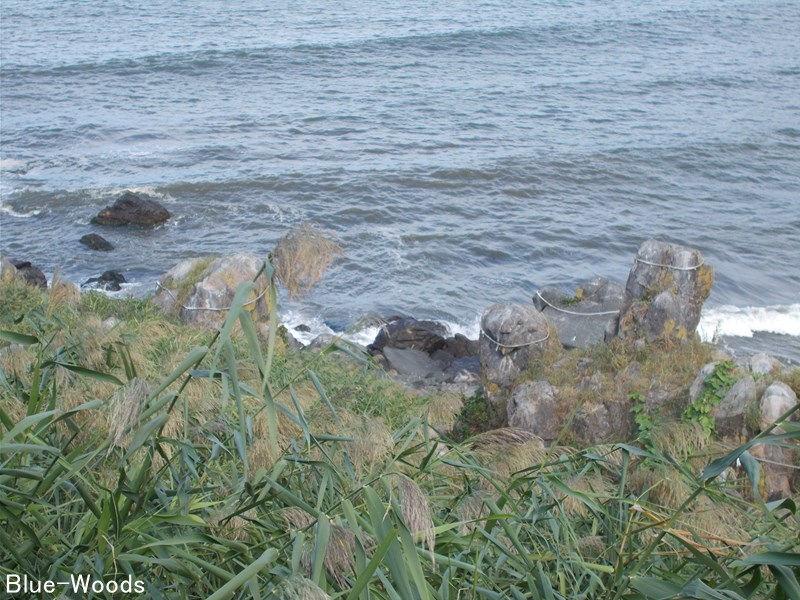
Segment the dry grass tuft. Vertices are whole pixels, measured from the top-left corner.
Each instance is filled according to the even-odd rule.
[[[279,240],[272,254],[276,276],[289,293],[290,298],[298,298],[308,293],[311,289],[321,278],[334,259],[343,254],[342,248],[330,235],[312,224],[303,224],[291,230]]]
[[[305,529],[315,522],[315,518],[314,517],[302,509],[294,507],[289,507],[280,511],[280,515],[290,529]]]
[[[475,436],[468,441],[468,447],[473,450],[489,450],[494,453],[499,452],[504,452],[514,445],[523,444],[527,442],[536,441],[542,442],[541,438],[523,429],[510,427],[505,427],[481,433]]]
[[[652,444],[663,452],[668,453],[679,460],[685,460],[700,452],[707,446],[709,439],[702,427],[699,423],[693,421],[665,422],[651,432]]]
[[[461,524],[462,533],[467,535],[482,527],[479,521],[488,516],[490,512],[487,506],[484,502],[484,498],[488,496],[489,492],[485,490],[477,490],[462,499],[455,508],[454,512]]]
[[[282,600],[330,600],[330,596],[309,579],[298,575],[292,575],[282,581],[280,585],[274,589],[270,598]]]
[[[113,437],[113,445],[118,447],[122,445],[129,432],[134,430],[138,422],[143,407],[150,395],[150,388],[145,380],[138,378],[134,378],[116,392],[111,401],[109,411],[109,430]]]
[[[690,490],[680,473],[673,466],[660,464],[652,466],[640,461],[632,470],[629,479],[629,486],[636,495],[646,495],[649,503],[668,509],[676,509],[689,497]]]
[[[610,487],[607,481],[602,477],[595,473],[587,473],[589,474],[577,475],[564,479],[563,484],[570,489],[581,494],[588,496],[597,496],[601,498],[610,496]],[[561,500],[561,505],[566,514],[571,517],[579,516],[584,517],[589,514],[589,508],[583,500],[576,495],[566,494]]]
[[[464,404],[461,393],[442,393],[432,398],[428,406],[427,418],[429,424],[433,427],[441,426],[448,427],[452,426],[456,421]]]
[[[411,533],[421,535],[424,543],[432,553],[435,547],[434,530],[431,509],[427,497],[418,484],[408,477],[401,475],[396,475],[397,485],[399,493],[399,501],[402,513],[403,521]]]

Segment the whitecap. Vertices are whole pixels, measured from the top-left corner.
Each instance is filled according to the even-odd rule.
[[[6,214],[13,217],[20,218],[28,218],[36,216],[41,214],[41,209],[35,209],[25,212],[20,212],[16,210],[11,206],[5,203],[0,202],[0,213]]]
[[[703,341],[711,342],[721,337],[751,337],[757,332],[796,336],[800,336],[800,304],[759,307],[739,307],[728,305],[709,308],[703,311],[697,331]]]

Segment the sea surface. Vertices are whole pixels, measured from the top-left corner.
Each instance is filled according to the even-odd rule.
[[[525,302],[545,284],[571,289],[597,274],[625,282],[638,246],[651,236],[698,248],[717,273],[700,331],[745,354],[764,350],[800,363],[800,3],[795,0],[590,0],[414,1],[358,0],[238,1],[2,0],[0,16],[0,251],[79,282],[108,269],[120,269],[131,283],[125,293],[149,294],[164,271],[188,256],[245,251],[265,255],[291,227],[310,220],[337,235],[345,251],[310,298],[282,304],[287,322],[369,338],[377,318],[398,313],[446,321],[454,330],[476,335],[480,311],[494,302]],[[99,228],[89,220],[126,189],[163,203],[175,216],[155,230]],[[77,241],[89,232],[101,233],[117,247],[110,253],[91,252]]]

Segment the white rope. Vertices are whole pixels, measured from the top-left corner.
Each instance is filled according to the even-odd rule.
[[[605,311],[597,312],[580,312],[567,310],[559,307],[552,304],[543,297],[539,291],[537,291],[536,294],[545,304],[556,311],[572,315],[579,316],[597,316],[617,314],[621,311],[618,310]]]
[[[549,339],[550,335],[549,330],[546,336],[540,339],[525,343],[521,344],[511,345],[503,344],[499,342],[493,338],[481,327],[481,334],[485,336],[487,339],[498,347],[506,348],[511,349],[515,349],[529,346],[541,343]]]
[[[223,312],[230,310],[233,306],[223,307],[208,307],[188,306],[181,304],[180,305],[182,309],[192,311],[200,311]],[[269,288],[267,287],[262,293],[252,300],[243,303],[243,307],[256,302],[265,296]],[[167,288],[158,281],[156,283],[157,289],[159,288],[167,292],[176,303],[177,299],[170,289]]]
[[[640,263],[658,267],[667,268],[680,271],[690,271],[695,270],[699,268],[705,264],[703,259],[696,265],[688,267],[681,267],[665,264],[651,262],[635,257],[634,261]]]

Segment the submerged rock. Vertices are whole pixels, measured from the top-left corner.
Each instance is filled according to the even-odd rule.
[[[100,276],[96,278],[89,278],[83,285],[83,287],[93,286],[106,291],[121,291],[121,283],[126,283],[126,278],[119,272],[114,270],[110,270],[105,272]]]
[[[164,310],[178,315],[186,322],[214,328],[219,327],[224,321],[236,291],[239,285],[253,280],[263,264],[263,260],[253,255],[242,253],[216,258],[195,258],[184,261],[175,266],[162,277],[159,283],[159,290],[153,301]],[[268,318],[268,307],[265,293],[268,284],[266,276],[262,274],[256,283],[256,288],[245,308],[250,310],[255,320]]]
[[[93,250],[104,251],[110,251],[114,249],[113,245],[100,235],[92,233],[85,235],[80,238],[79,242]]]
[[[171,215],[161,204],[152,200],[145,199],[127,190],[117,199],[113,205],[102,210],[90,221],[95,224],[111,226],[137,225],[148,226],[155,226],[168,220]]]
[[[701,253],[697,250],[655,240],[648,240],[639,249],[628,278],[619,318],[618,335],[624,339],[632,341],[643,340],[650,342],[660,339],[684,340],[695,335],[703,303],[710,293],[714,278],[714,269],[704,263]]]

